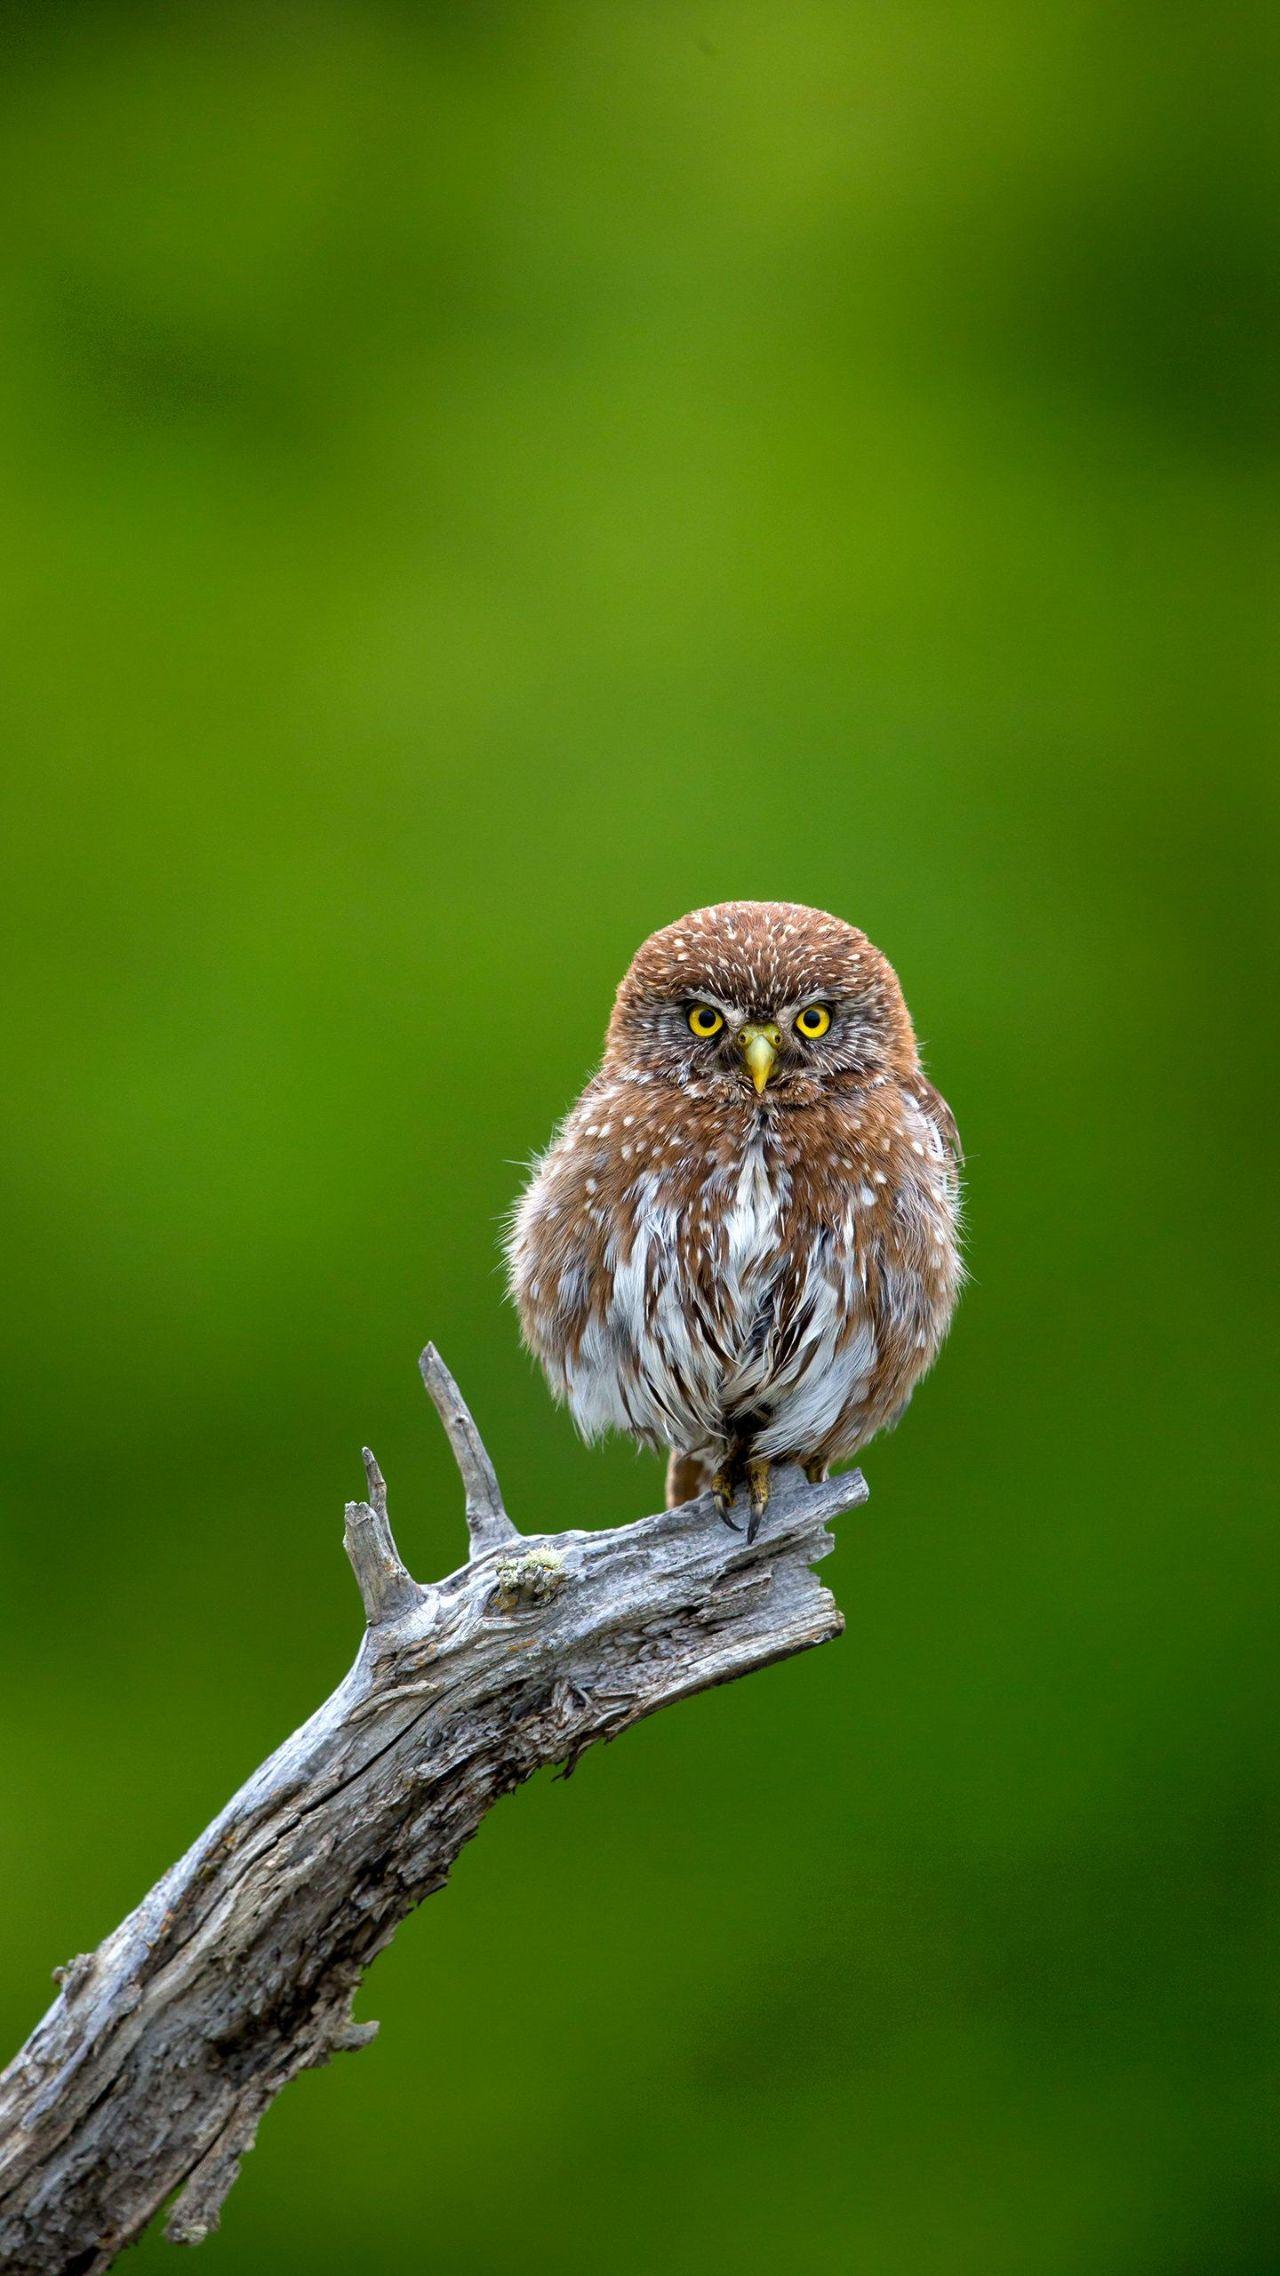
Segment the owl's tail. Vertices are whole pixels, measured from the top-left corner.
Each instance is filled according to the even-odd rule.
[[[684,1454],[678,1451],[672,1451],[668,1467],[666,1485],[666,1508],[675,1508],[697,1497],[709,1489],[713,1466],[701,1456]]]

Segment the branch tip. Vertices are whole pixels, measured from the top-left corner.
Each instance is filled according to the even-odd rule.
[[[363,1447],[362,1459],[369,1491],[369,1498],[376,1512],[385,1516],[387,1503],[387,1491],[385,1479],[371,1448]]]
[[[424,1385],[441,1421],[464,1486],[467,1522],[473,1559],[522,1538],[505,1509],[496,1473],[478,1430],[455,1381],[433,1344],[428,1343],[420,1356],[419,1366]]]
[[[190,2245],[202,2243],[218,2227],[221,2208],[239,2173],[243,2157],[253,2148],[259,2120],[272,2095],[260,2093],[247,2095],[204,2157],[194,2166],[170,2214],[163,2233],[167,2242]]]
[[[361,1593],[368,1627],[373,1628],[401,1616],[424,1598],[426,1592],[415,1582],[399,1555],[388,1519],[386,1484],[375,1457],[368,1448],[362,1450],[370,1500],[349,1502],[345,1509],[344,1544]]]

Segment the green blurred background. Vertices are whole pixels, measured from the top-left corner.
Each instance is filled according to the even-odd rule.
[[[1273,627],[1273,11],[1058,3],[344,6],[9,10],[0,103],[5,823],[4,1709],[0,2023],[16,2045],[50,1997],[49,1967],[97,1941],[347,1665],[359,1633],[339,1521],[371,1439],[410,1564],[432,1577],[462,1555],[460,1496],[414,1368],[429,1333],[460,1376],[525,1524],[609,1522],[655,1505],[657,1464],[579,1446],[519,1350],[495,1252],[525,1162],[591,1069],[614,984],[642,935],[695,904],[735,895],[804,899],[856,918],[892,956],[967,1142],[973,1280],[946,1356],[900,1431],[867,1458],[872,1497],[827,1568],[849,1618],[843,1643],[673,1712],[503,1805],[365,1986],[377,2047],[296,2084],[271,2113],[200,2266],[262,2272],[850,2271],[886,2276],[1259,2276],[1280,2266],[1267,2108],[1273,1642],[1270,1298],[1259,1211],[1275,1089],[1260,1071],[1258,997],[1275,964],[1260,856],[1273,798],[1264,662]],[[156,2234],[130,2266],[173,2268]]]

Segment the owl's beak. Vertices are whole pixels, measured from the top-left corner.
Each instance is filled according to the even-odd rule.
[[[775,1066],[781,1041],[780,1030],[775,1023],[765,1025],[751,1024],[743,1026],[739,1031],[737,1040],[757,1094],[763,1094]]]

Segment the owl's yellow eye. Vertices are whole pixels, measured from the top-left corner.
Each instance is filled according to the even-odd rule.
[[[825,1005],[811,1003],[796,1015],[795,1026],[799,1033],[809,1039],[817,1039],[827,1032],[831,1024],[831,1013]]]
[[[688,1024],[692,1032],[701,1039],[713,1036],[723,1028],[725,1023],[722,1013],[710,1005],[698,1004],[691,1007],[688,1013]]]

